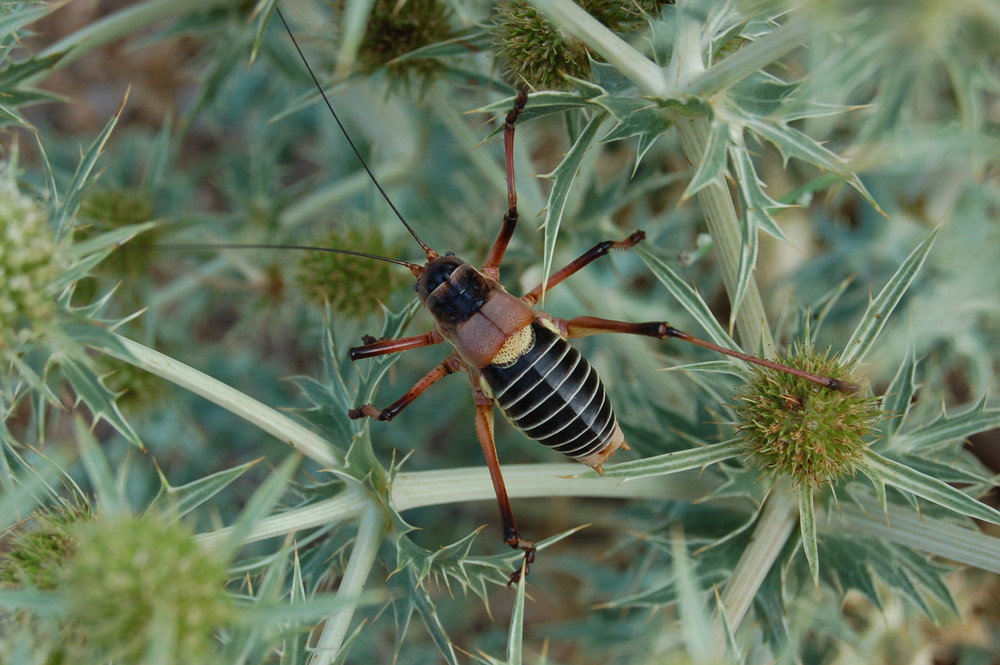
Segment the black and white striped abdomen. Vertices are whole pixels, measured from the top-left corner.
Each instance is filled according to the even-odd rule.
[[[537,322],[532,323],[533,340],[530,348],[512,363],[504,366],[489,365],[480,371],[497,403],[515,427],[531,439],[575,459],[582,460],[606,449],[619,429],[607,394],[595,370],[580,354],[555,332]]]

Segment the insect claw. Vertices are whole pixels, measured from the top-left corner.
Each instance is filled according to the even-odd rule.
[[[514,547],[524,551],[524,557],[522,567],[515,570],[511,573],[507,584],[507,588],[511,588],[521,580],[522,574],[526,577],[530,569],[530,564],[534,563],[536,551],[534,544],[528,541],[520,541],[520,544],[512,545]]]
[[[369,417],[373,419],[386,421],[391,420],[391,416],[386,416],[385,412],[376,408],[368,403],[358,408],[348,410],[348,417],[353,420]]]

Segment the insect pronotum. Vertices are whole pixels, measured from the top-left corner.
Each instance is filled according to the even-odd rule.
[[[623,333],[664,339],[675,338],[762,366],[786,372],[834,390],[855,393],[859,386],[727,349],[685,333],[661,321],[635,323],[585,316],[565,320],[534,308],[544,291],[541,283],[519,297],[508,292],[499,282],[502,260],[518,222],[513,160],[515,125],[529,100],[526,89],[520,88],[504,121],[503,136],[508,205],[498,233],[482,266],[478,268],[451,253],[440,254],[425,243],[397,209],[357,149],[279,10],[279,17],[330,112],[370,179],[426,256],[424,265],[344,249],[296,247],[365,257],[408,267],[415,278],[418,298],[434,320],[434,327],[425,333],[399,339],[377,340],[370,338],[348,352],[353,361],[445,343],[452,347],[449,355],[393,403],[382,409],[368,403],[350,411],[350,417],[391,421],[442,377],[461,371],[467,372],[475,405],[475,428],[492,480],[500,511],[504,543],[524,552],[524,572],[535,559],[535,544],[521,537],[505,487],[494,441],[493,410],[498,406],[510,422],[527,437],[599,471],[612,453],[629,448],[597,372],[566,340],[600,333]],[[600,242],[572,262],[548,276],[544,287],[550,290],[613,249],[629,250],[645,238],[643,231],[636,231],[624,240]],[[509,582],[516,582],[522,573],[520,568],[512,573]],[[272,245],[244,245],[240,247],[283,247]]]

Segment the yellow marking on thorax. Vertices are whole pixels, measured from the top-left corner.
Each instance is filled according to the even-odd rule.
[[[530,324],[525,326],[507,338],[503,345],[489,363],[495,365],[502,367],[506,367],[511,365],[532,348],[534,341],[534,335]]]

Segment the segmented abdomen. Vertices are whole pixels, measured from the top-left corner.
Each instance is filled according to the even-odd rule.
[[[535,321],[531,325],[534,339],[530,348],[511,364],[506,366],[489,365],[480,370],[498,405],[513,424],[529,438],[575,459],[582,459],[606,449],[617,429],[617,422],[605,390],[596,372],[581,354],[556,333]]]

